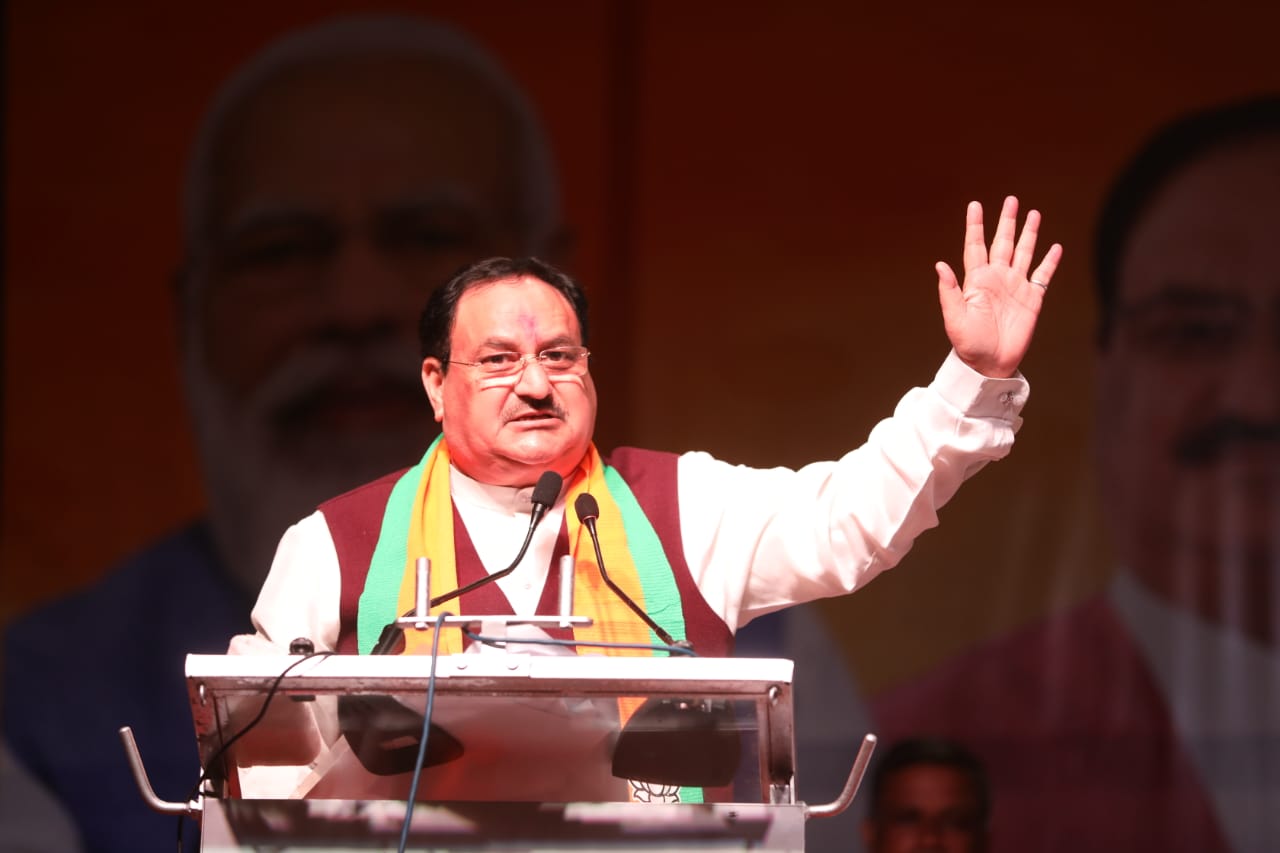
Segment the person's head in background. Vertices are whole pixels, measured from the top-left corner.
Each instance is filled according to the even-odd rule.
[[[184,372],[207,487],[211,523],[222,556],[247,593],[257,592],[282,530],[326,498],[417,460],[437,430],[419,380],[417,320],[427,294],[476,257],[535,254],[556,261],[564,250],[556,173],[542,128],[525,97],[488,53],[457,31],[439,24],[397,17],[337,19],[288,35],[259,53],[223,86],[206,116],[189,165],[185,205],[186,261],[179,280]]]
[[[1276,645],[1280,606],[1280,271],[1274,258],[1280,211],[1280,98],[1271,97],[1212,109],[1175,121],[1152,137],[1116,181],[1100,218],[1096,256],[1100,309],[1097,429],[1102,497],[1121,563],[1146,589],[1178,607],[1265,644]]]
[[[876,765],[871,778],[868,814],[862,825],[863,842],[868,853],[976,853],[987,848],[990,795],[985,769],[974,755],[956,743],[942,739],[920,738],[898,741],[891,746]]]

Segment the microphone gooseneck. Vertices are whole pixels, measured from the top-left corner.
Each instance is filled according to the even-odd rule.
[[[682,648],[692,648],[687,642],[678,642],[649,616],[646,612],[619,587],[610,578],[605,567],[596,526],[599,515],[599,505],[595,498],[587,492],[582,492],[575,501],[574,508],[580,523],[586,527],[591,538],[597,560],[597,566],[604,582],[655,634],[666,646],[678,646]]]
[[[503,570],[486,576],[466,586],[432,599],[429,606],[433,607],[457,598],[479,587],[497,580],[508,575],[517,567],[527,551],[536,527],[557,499],[563,483],[562,477],[554,471],[547,471],[542,474],[535,485],[531,497],[532,508],[530,522],[525,538],[514,560]]]
[[[465,586],[431,599],[428,606],[434,607],[464,595],[484,585],[498,580],[514,571],[526,553],[536,528],[546,513],[556,502],[563,484],[562,476],[553,471],[545,471],[539,478],[533,489],[531,496],[532,509],[529,527],[523,542],[515,558],[505,569],[481,578]],[[385,626],[371,654],[390,654],[404,632],[393,622]],[[402,615],[407,617],[413,614],[411,610]]]

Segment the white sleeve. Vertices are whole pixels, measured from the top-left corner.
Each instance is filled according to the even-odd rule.
[[[703,596],[731,629],[784,606],[853,591],[904,557],[919,533],[937,524],[936,510],[951,498],[962,482],[990,461],[1009,453],[1029,389],[1024,378],[990,379],[972,370],[952,352],[927,388],[914,388],[901,399],[892,416],[876,425],[865,444],[836,461],[813,463],[795,471],[783,468],[763,470],[728,464],[701,452],[681,455],[678,465],[680,519],[686,560]]]
[[[290,527],[282,537],[270,570],[251,615],[256,634],[233,636],[227,653],[246,655],[284,655],[295,638],[310,638],[316,651],[335,651],[339,632],[341,580],[336,550],[324,515],[318,510]],[[279,791],[306,790],[302,786],[339,738],[336,698],[323,696],[310,703],[286,703],[269,717],[276,727],[270,733],[270,759],[254,760],[254,747],[249,747],[238,775],[247,796],[280,796]]]
[[[339,633],[341,580],[336,550],[324,515],[318,510],[289,528],[282,537],[270,570],[252,612],[252,621],[257,633],[233,638],[229,654],[272,653],[286,655],[290,642],[304,636],[312,641],[317,651],[335,650]]]

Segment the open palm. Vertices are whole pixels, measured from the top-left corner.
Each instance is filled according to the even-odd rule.
[[[964,281],[962,286],[951,267],[943,261],[936,264],[940,301],[946,333],[958,356],[972,368],[989,377],[1013,376],[1028,349],[1050,281],[1062,256],[1062,245],[1053,244],[1033,273],[1029,273],[1037,240],[1040,216],[1036,210],[1028,211],[1022,231],[1016,240],[1018,202],[1014,196],[1006,197],[989,250],[985,241],[982,205],[972,201],[967,208],[963,258]]]

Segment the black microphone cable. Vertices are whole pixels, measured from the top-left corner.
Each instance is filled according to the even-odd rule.
[[[209,770],[217,764],[234,744],[261,722],[285,677],[296,667],[302,663],[313,658],[333,656],[334,651],[311,651],[303,654],[301,658],[288,666],[276,677],[269,689],[257,714],[245,725],[230,738],[226,740],[205,764],[197,781],[188,795],[187,802],[193,801],[198,795],[201,787],[209,777]],[[183,827],[185,815],[180,813],[177,822],[177,852],[183,853]],[[295,640],[291,645],[291,652],[301,644],[303,640]],[[307,645],[311,645],[309,640],[305,640]]]
[[[427,697],[424,713],[422,734],[418,754],[415,762],[398,849],[398,853],[405,853],[421,773],[424,765],[433,710],[437,676],[436,671],[440,633],[445,620],[450,614],[442,613],[437,615],[432,644]]]

